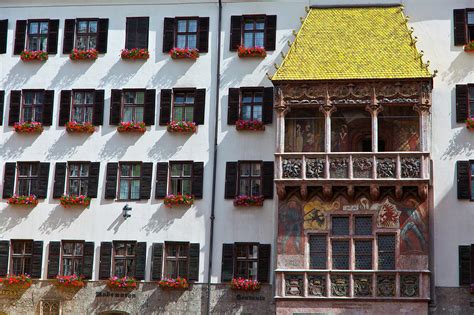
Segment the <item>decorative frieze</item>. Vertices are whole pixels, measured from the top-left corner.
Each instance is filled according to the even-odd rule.
[[[401,162],[401,174],[403,178],[419,178],[421,173],[421,163],[420,159],[416,158],[403,158]]]
[[[324,172],[325,160],[321,159],[307,159],[306,162],[306,177],[309,178],[323,178],[324,176]]]
[[[304,284],[303,275],[286,275],[285,280],[285,294],[288,296],[304,296]]]
[[[350,289],[349,276],[347,275],[331,275],[331,292],[332,296],[341,297],[345,297],[349,296]]]
[[[395,275],[378,275],[377,278],[377,296],[382,297],[391,297],[395,296],[396,286],[396,280]]]
[[[362,157],[360,158],[354,158],[353,161],[354,175],[353,173],[354,178],[368,178],[372,177],[373,161],[373,159],[369,158]]]
[[[396,164],[395,159],[391,158],[385,158],[381,159],[377,159],[377,178],[395,178],[396,170]]]
[[[361,297],[367,297],[372,296],[372,276],[360,275],[362,276],[354,276],[354,296]]]
[[[418,297],[419,295],[419,276],[417,275],[401,275],[400,278],[400,295],[403,297]]]
[[[331,178],[348,178],[348,166],[349,164],[347,159],[345,158],[332,158],[330,161],[330,174]]]
[[[302,161],[299,159],[284,159],[282,162],[283,178],[301,178],[302,170]]]
[[[311,275],[309,276],[308,277],[308,295],[311,296],[319,296],[321,297],[326,296],[326,276],[324,275]]]

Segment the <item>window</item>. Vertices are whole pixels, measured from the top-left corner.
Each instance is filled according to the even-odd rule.
[[[144,111],[145,91],[131,91],[123,90],[123,110],[122,121],[127,122],[133,121],[134,122],[144,122]]]
[[[395,270],[395,235],[377,235],[378,249],[378,270]]]
[[[261,184],[262,180],[261,173],[261,162],[239,162],[239,178],[238,176],[239,184],[239,195],[256,196],[261,196]]]
[[[349,241],[332,241],[332,265],[333,269],[349,269]]]
[[[73,101],[72,120],[81,123],[92,123],[93,112],[94,100],[94,91],[73,91]]]
[[[357,106],[342,106],[338,106],[337,111],[331,115],[331,152],[372,152],[372,119],[370,113],[365,110],[365,107]]]
[[[309,234],[310,257],[310,269],[327,269],[327,236],[322,234]]]
[[[182,243],[166,242],[165,245],[166,252],[165,261],[165,277],[170,278],[174,278],[181,277],[188,278],[189,254],[189,243]]]
[[[140,187],[141,167],[141,163],[120,163],[120,168],[119,199],[124,200],[136,200],[140,199]]]
[[[27,196],[35,194],[38,189],[39,164],[40,163],[18,163],[18,177],[17,194],[23,196]]]
[[[47,46],[48,35],[49,21],[29,21],[28,26],[27,45],[27,49],[32,51],[36,51],[40,50],[47,51]]]
[[[241,277],[245,279],[250,279],[257,280],[258,254],[258,244],[235,244],[235,272],[234,277]]]
[[[264,41],[265,37],[265,19],[264,15],[259,17],[244,17],[243,22],[243,47],[265,47]]]
[[[86,195],[86,197],[88,193],[89,177],[89,171],[90,163],[70,163],[68,167],[68,194],[77,196],[82,195]]]
[[[241,109],[240,118],[247,121],[250,120],[255,120],[262,121],[263,105],[263,91],[247,91],[243,90],[242,92],[241,105]]]
[[[22,117],[22,121],[27,122],[42,122],[42,118],[44,105],[44,91],[24,91],[23,96]]]
[[[372,240],[356,240],[354,241],[355,251],[355,269],[364,269],[368,270],[372,269]]]
[[[418,113],[414,110],[412,106],[404,106],[393,105],[389,106],[385,106],[383,111],[378,114],[378,134],[379,152],[386,151],[390,152],[399,151],[419,151],[420,135],[420,119]],[[395,133],[398,137],[392,137]]]
[[[474,11],[469,10],[468,12],[467,10],[467,29],[468,33],[467,34],[468,38],[468,42],[474,40]]]
[[[76,37],[76,48],[80,50],[95,49],[97,48],[98,30],[98,20],[77,20]]]
[[[149,17],[127,17],[126,26],[126,34],[125,49],[132,49],[136,48],[141,49],[148,48],[149,19]]]
[[[60,301],[54,300],[42,300],[40,303],[40,315],[60,315],[61,313],[61,306]]]
[[[134,276],[135,264],[135,252],[136,242],[116,241],[118,242],[114,242],[114,251],[113,270],[113,274],[119,277],[127,276],[132,277]]]
[[[324,152],[325,124],[325,117],[321,111],[310,109],[303,109],[293,108],[285,117],[285,152]]]
[[[67,276],[75,274],[78,275],[82,275],[83,273],[84,246],[84,244],[81,240],[80,242],[74,241],[63,241],[62,244],[62,274]]]
[[[175,91],[174,93],[173,112],[173,116],[172,120],[177,121],[194,121],[194,110],[195,96],[195,92]]]
[[[176,47],[181,48],[196,49],[197,47],[198,19],[192,19],[178,18],[176,21]]]
[[[190,162],[171,162],[170,165],[171,170],[170,174],[171,180],[170,178],[171,184],[171,194],[180,194],[184,195],[188,194],[192,194],[192,184],[193,164]]]
[[[16,275],[26,274],[31,275],[32,268],[33,240],[12,240],[11,244],[12,248],[11,259],[11,264],[10,273]]]
[[[459,285],[462,286],[470,286],[472,282],[471,279],[471,252],[474,248],[473,249],[473,244],[469,245],[463,245],[459,246],[458,250],[459,252]]]

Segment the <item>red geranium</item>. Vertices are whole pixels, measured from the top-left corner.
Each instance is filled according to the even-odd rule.
[[[38,204],[38,200],[36,196],[35,195],[31,195],[27,196],[19,195],[16,194],[14,195],[8,199],[7,203],[11,205],[30,205],[35,206]]]
[[[170,208],[174,206],[191,206],[194,202],[194,196],[190,195],[185,195],[179,194],[175,195],[171,194],[172,195],[169,195],[164,198],[164,202],[165,206]]]
[[[98,52],[97,50],[92,48],[93,49],[80,50],[75,48],[71,51],[70,56],[69,56],[71,60],[94,60],[98,58]]]
[[[190,286],[189,285],[186,279],[184,278],[179,277],[175,279],[166,278],[159,281],[158,284],[159,286],[164,289],[186,289]]]
[[[167,126],[167,130],[170,132],[189,132],[193,133],[196,132],[196,123],[187,121],[170,121]]]
[[[250,206],[258,207],[262,207],[264,202],[264,196],[255,196],[239,195],[234,198],[234,206],[243,207],[252,207]]]
[[[240,119],[236,121],[236,129],[239,130],[259,131],[261,131],[265,130],[265,126],[262,121],[258,120],[244,120]]]
[[[76,133],[91,133],[95,132],[95,127],[90,122],[80,123],[75,121],[71,121],[66,123],[65,127],[67,132]]]
[[[121,58],[124,59],[135,60],[140,59],[144,60],[149,59],[150,55],[148,49],[144,48],[140,49],[138,48],[135,48],[131,49],[122,49],[121,52]]]
[[[73,275],[67,276],[62,276],[58,275],[56,278],[56,285],[59,287],[71,287],[80,288],[85,286],[85,282],[81,277],[74,274]]]
[[[125,277],[120,278],[116,276],[112,276],[114,277],[109,278],[107,285],[111,288],[122,289],[136,288],[137,286],[137,282],[134,278],[125,276]]]
[[[48,52],[40,50],[34,51],[27,50],[23,50],[20,55],[20,59],[23,61],[44,61],[48,60]]]
[[[238,290],[252,291],[259,290],[260,288],[260,284],[261,283],[256,280],[240,278],[239,276],[239,278],[235,279],[237,278],[232,279],[231,284],[231,289]]]
[[[239,46],[238,49],[238,56],[241,57],[265,57],[266,55],[266,51],[264,47],[257,47],[259,46],[253,47],[249,47]]]
[[[16,132],[23,133],[40,133],[44,130],[41,122],[18,122],[14,124],[14,129]]]
[[[32,283],[32,280],[30,276],[26,274],[21,274],[23,275],[7,275],[3,278],[0,278],[0,284],[1,282],[4,286],[13,287],[18,287],[25,288],[25,289],[30,287]]]
[[[169,54],[170,54],[171,58],[176,59],[191,59],[196,60],[199,56],[199,51],[198,49],[180,48],[172,48]]]
[[[92,198],[82,195],[78,196],[72,195],[73,196],[62,195],[60,199],[60,203],[62,206],[67,207],[76,205],[85,206],[85,207],[89,206],[91,199]]]
[[[120,123],[117,128],[117,131],[122,132],[145,132],[146,130],[146,126],[144,122],[135,122],[131,121],[133,122],[120,122]]]

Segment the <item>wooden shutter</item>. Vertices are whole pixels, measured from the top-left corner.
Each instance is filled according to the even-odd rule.
[[[9,116],[9,120],[8,124],[9,126],[13,126],[16,122],[19,122],[20,118],[21,95],[21,91],[17,90],[14,90],[10,92],[10,101]]]
[[[100,162],[91,162],[89,166],[88,190],[87,193],[88,197],[93,198],[97,198],[98,194],[98,187],[100,168]]]
[[[144,104],[145,105],[144,112],[144,121],[147,126],[154,125],[155,121],[155,110],[156,90],[154,89],[148,89],[145,91]]]
[[[161,199],[165,198],[167,194],[168,178],[168,163],[166,162],[158,162],[157,165],[156,187],[155,190],[155,199]]]
[[[173,18],[164,18],[164,23],[163,44],[163,53],[169,53],[172,48],[174,48],[175,25],[175,19]]]
[[[221,281],[222,282],[229,282],[232,280],[234,272],[234,244],[223,244],[222,257]]]
[[[274,95],[273,88],[271,87],[266,87],[265,89],[264,87],[263,107],[262,120],[264,124],[271,124],[273,121],[273,113],[274,99]]]
[[[195,93],[194,114],[194,122],[198,125],[203,125],[205,120],[205,109],[206,93],[206,89],[196,89]]]
[[[169,89],[163,89],[162,91],[161,89],[160,104],[160,126],[165,126],[170,122],[171,118],[171,99],[172,91]]]
[[[470,249],[470,282],[471,284],[474,283],[474,244],[471,244]]]
[[[145,280],[146,257],[146,251],[147,249],[146,242],[139,242],[136,244],[135,257],[135,262],[136,260],[135,269],[135,278],[138,280]]]
[[[110,113],[109,124],[112,125],[117,125],[120,123],[121,117],[121,107],[122,95],[122,91],[117,89],[112,89],[111,94],[111,100]]]
[[[6,240],[2,240],[1,242],[0,240],[0,277],[6,276],[8,272],[9,252],[10,242]]]
[[[268,51],[274,51],[276,47],[276,30],[277,16],[275,15],[268,15],[267,17],[266,15],[265,32],[265,50]]]
[[[34,241],[33,244],[32,258],[31,267],[31,277],[34,279],[40,279],[42,274],[42,270],[43,250],[43,241]]]
[[[74,19],[66,19],[65,22],[64,30],[63,47],[63,54],[70,54],[71,52],[74,48],[75,30],[76,20]]]
[[[242,16],[231,16],[231,20],[230,41],[230,51],[236,51],[241,44],[242,34]]]
[[[152,281],[159,280],[161,280],[162,273],[163,259],[163,243],[153,243],[152,246],[151,277],[150,277]]]
[[[99,272],[99,280],[108,280],[111,275],[111,270],[112,248],[112,243],[110,242],[101,242],[100,251]]]
[[[98,24],[98,34],[97,45],[97,49],[99,53],[107,53],[107,49],[108,33],[109,19],[99,19]]]
[[[149,17],[135,17],[131,18],[127,18],[126,27],[126,37],[125,48],[127,49],[140,48],[138,49],[144,48],[148,48],[149,21]]]
[[[459,255],[459,285],[461,286],[466,285],[470,285],[471,283],[471,246],[469,245],[462,245],[458,247]]]
[[[117,187],[118,167],[118,163],[107,163],[106,175],[105,194],[105,199],[115,199],[116,197]]]
[[[43,126],[51,126],[52,124],[53,109],[54,99],[54,90],[45,90],[44,93],[44,100],[42,118],[42,122]]]
[[[94,242],[85,242],[84,245],[83,264],[83,268],[82,273],[85,279],[90,280],[92,279],[93,275],[93,266],[94,258],[95,246]]]
[[[274,191],[274,162],[272,161],[266,161],[262,163],[262,195],[263,195],[265,199],[273,199]]]
[[[203,195],[203,185],[204,167],[204,163],[202,162],[194,162],[193,165],[193,172],[192,191],[195,198],[196,199],[202,199]]]
[[[271,245],[269,244],[259,244],[258,251],[258,256],[257,277],[258,282],[267,283],[269,282],[270,269],[271,259]]]
[[[456,122],[459,123],[465,123],[465,122],[469,115],[468,93],[468,86],[466,85],[456,85],[455,91],[456,95],[455,94],[456,104]]]
[[[59,116],[59,120],[58,125],[61,126],[65,126],[66,123],[70,120],[71,102],[71,94],[72,94],[71,90],[62,90],[60,94],[60,103]]]
[[[47,198],[48,186],[49,173],[50,163],[48,162],[42,163],[44,162],[40,163],[39,164],[38,187],[35,193],[36,197],[40,199],[45,199]]]
[[[126,20],[126,32],[125,45],[125,49],[129,49],[138,48],[137,46],[136,48],[137,32],[138,18],[131,18],[127,17]]]
[[[16,163],[12,162],[9,162],[5,163],[4,177],[3,188],[3,197],[4,199],[9,198],[14,195],[14,188],[16,176]]]
[[[92,122],[94,126],[98,126],[103,125],[104,104],[105,92],[104,90],[95,90],[94,93],[94,100],[93,115]]]
[[[0,126],[3,125],[3,119],[4,107],[5,95],[5,91],[1,90],[0,91]]]
[[[200,244],[198,243],[192,243],[190,244],[189,255],[189,271],[188,280],[198,282],[199,280],[199,270],[200,248]]]
[[[467,43],[467,35],[466,10],[464,9],[455,9],[454,11],[453,9],[454,21],[454,44],[455,46],[459,46],[463,45]]]
[[[49,20],[48,30],[47,49],[48,54],[57,54],[58,48],[58,36],[59,24],[59,20]]]
[[[58,274],[59,274],[60,258],[61,246],[61,242],[57,241],[51,241],[49,244],[48,267],[47,265],[47,279],[55,279]]]
[[[65,188],[65,184],[66,174],[67,164],[63,162],[57,162],[55,166],[54,184],[53,189],[53,198],[59,198],[64,194]]]
[[[202,17],[198,19],[200,20],[199,21],[198,48],[199,52],[208,52],[209,36],[209,17]]]
[[[23,50],[25,49],[26,31],[27,25],[27,21],[25,20],[17,20],[16,23],[15,37],[14,44],[14,55],[20,55]]]
[[[470,162],[468,161],[457,161],[457,198],[460,199],[471,199],[470,186]]]
[[[230,125],[235,125],[236,122],[239,118],[240,95],[240,89],[238,88],[229,88],[228,103],[227,124]]]
[[[225,199],[234,199],[237,193],[236,184],[237,186],[237,179],[238,163],[236,162],[227,162],[226,164],[225,191]]]
[[[6,53],[7,45],[7,41],[8,25],[8,21],[7,19],[5,20],[0,20],[0,54],[4,54]]]
[[[140,199],[150,199],[151,191],[152,172],[153,170],[153,163],[149,162],[151,163],[142,163],[141,168],[140,189]]]

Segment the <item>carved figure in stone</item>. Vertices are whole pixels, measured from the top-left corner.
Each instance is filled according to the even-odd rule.
[[[358,277],[354,277],[354,295],[357,296],[362,297],[371,296],[372,294],[372,277],[368,276],[356,276]]]
[[[380,275],[378,276],[377,277],[377,295],[381,297],[390,297],[395,296],[395,290],[396,286],[395,281],[395,276],[391,275]]]
[[[401,211],[397,210],[396,205],[392,204],[387,198],[384,203],[382,205],[379,211],[378,218],[378,226],[384,228],[398,228],[400,223],[399,218],[400,220],[400,217]]]
[[[371,177],[371,173],[373,166],[373,160],[370,158],[354,158],[353,161],[354,177],[359,178],[369,178]]]
[[[282,162],[283,173],[283,177],[286,178],[300,178],[301,176],[302,162],[300,159],[284,159]]]
[[[400,290],[401,296],[406,297],[415,297],[419,296],[419,279],[417,275],[401,275],[400,280]]]
[[[303,286],[303,280],[302,276],[287,276],[285,279],[285,283],[286,289],[285,291],[287,296],[302,296],[304,295]]]
[[[395,160],[391,158],[386,158],[384,159],[378,159],[377,162],[377,177],[380,178],[393,178],[395,177],[395,173],[396,165]]]
[[[309,178],[323,178],[324,176],[324,170],[325,160],[321,159],[307,159],[306,162],[306,177]]]
[[[336,137],[334,140],[333,147],[333,151],[336,152],[340,152],[347,151],[348,141],[348,127],[346,124],[342,124],[340,127],[339,131],[337,132]]]
[[[319,275],[313,275],[308,277],[308,295],[315,296],[326,296],[326,280],[325,276]]]
[[[408,82],[410,83],[405,83],[400,86],[399,93],[404,96],[415,96],[419,95],[419,93],[420,87],[418,83],[414,82]]]
[[[371,90],[370,86],[367,84],[356,84],[352,89],[352,94],[356,97],[360,98],[370,96]]]
[[[419,178],[421,173],[421,163],[420,159],[416,158],[403,158],[401,162],[401,167],[402,177],[405,178]]]
[[[344,178],[348,177],[347,170],[348,172],[348,163],[347,159],[343,158],[335,158],[330,160],[331,177],[340,178]]]
[[[334,275],[332,276],[331,277],[331,291],[333,296],[343,297],[344,296],[348,296],[349,294],[349,278],[348,276],[338,275]]]

